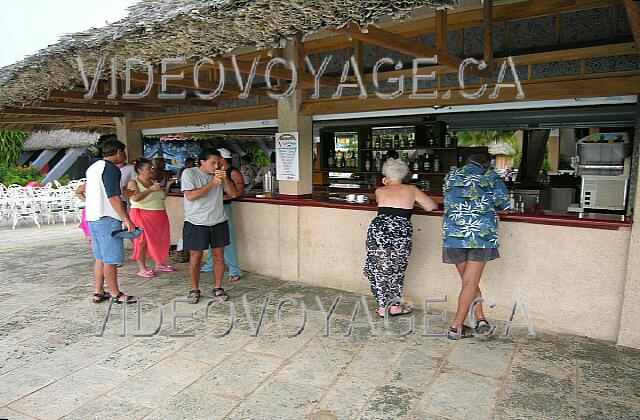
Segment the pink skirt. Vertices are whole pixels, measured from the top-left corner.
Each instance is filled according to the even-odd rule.
[[[78,228],[82,229],[86,237],[91,237],[91,235],[88,223],[86,219],[86,209],[83,209],[81,215],[81,222]]]
[[[170,228],[168,216],[165,210],[147,210],[132,208],[129,213],[131,219],[136,226],[143,228],[143,234],[134,240],[134,252],[131,258],[133,260],[138,260],[141,258],[140,245],[141,241],[146,241],[146,253],[145,257],[153,259],[158,264],[166,264],[169,256],[170,238]]]

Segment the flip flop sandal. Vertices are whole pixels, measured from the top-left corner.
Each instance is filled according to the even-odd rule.
[[[121,292],[116,296],[114,298],[115,303],[120,304],[126,303],[127,304],[132,304],[137,303],[138,299],[137,297],[133,296],[126,296],[125,300],[120,300],[120,297],[125,296],[123,292]]]
[[[242,277],[238,275],[232,275],[234,276],[229,276],[229,282],[234,282],[240,280]]]
[[[229,298],[228,294],[227,294],[223,288],[214,288],[212,291],[214,296],[219,298],[224,301],[227,301]]]
[[[412,313],[412,309],[408,307],[403,307],[402,310],[396,313],[389,313],[389,317],[394,317],[408,315]],[[384,315],[380,315],[378,312],[379,317],[384,318]]]
[[[461,330],[456,328],[450,327],[447,335],[447,338],[451,340],[457,340],[465,338],[470,338],[474,336],[473,334],[473,330],[468,326],[467,325],[463,325]]]
[[[198,303],[201,296],[201,292],[199,289],[195,289],[190,291],[188,296],[186,297],[191,300],[188,302],[191,304],[196,304]]]
[[[145,272],[138,272],[137,275],[144,278],[152,278],[157,276],[153,270],[149,270]]]
[[[94,298],[92,300],[93,303],[101,303],[111,298],[113,296],[107,291],[102,292],[104,293],[95,293],[93,294]]]
[[[162,266],[156,266],[154,270],[154,271],[167,272],[174,272],[174,266],[172,265],[166,265]]]

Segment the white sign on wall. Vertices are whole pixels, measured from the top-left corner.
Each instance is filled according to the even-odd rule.
[[[283,133],[276,133],[275,139],[276,153],[276,172],[278,181],[299,181],[299,168],[298,145],[299,132],[287,132]]]

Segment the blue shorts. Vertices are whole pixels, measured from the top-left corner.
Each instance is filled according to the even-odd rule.
[[[93,254],[95,258],[103,261],[104,264],[115,265],[124,263],[124,246],[123,239],[112,237],[111,233],[116,230],[122,229],[122,222],[112,217],[103,217],[96,221],[88,221],[92,239]]]

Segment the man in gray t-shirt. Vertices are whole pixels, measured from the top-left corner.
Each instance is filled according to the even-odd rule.
[[[181,182],[184,199],[185,220],[183,230],[183,237],[184,249],[190,251],[190,274],[192,289],[189,294],[192,303],[197,303],[201,294],[199,287],[200,273],[200,268],[204,250],[211,248],[215,264],[214,278],[215,282],[214,295],[226,301],[228,296],[222,287],[224,271],[224,247],[229,244],[229,230],[223,207],[223,198],[224,190],[231,196],[237,196],[236,186],[226,177],[226,173],[222,168],[222,159],[219,152],[215,149],[205,149],[199,157],[200,166],[196,168],[190,168],[183,171]]]

